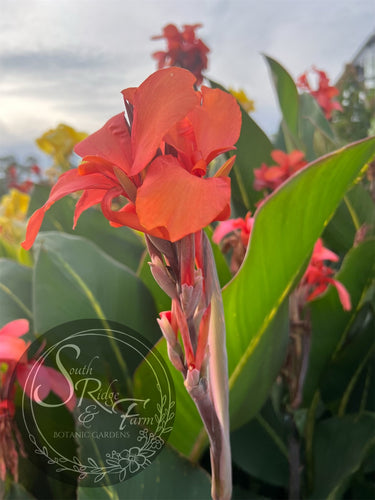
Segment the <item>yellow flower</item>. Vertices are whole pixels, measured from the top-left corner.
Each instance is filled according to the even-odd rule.
[[[23,239],[26,227],[26,220],[30,197],[28,194],[20,192],[16,189],[11,189],[10,192],[2,196],[0,200],[0,234],[1,238],[9,243],[20,243]]]
[[[78,132],[73,128],[64,124],[60,124],[54,129],[47,130],[40,138],[36,139],[36,143],[42,151],[53,157],[55,166],[59,166],[64,170],[68,170],[70,166],[69,158],[73,151],[74,146],[88,135],[83,132]]]
[[[239,88],[238,92],[231,88],[229,88],[229,92],[234,96],[245,111],[249,113],[256,110],[255,109],[254,101],[248,98],[244,90]]]

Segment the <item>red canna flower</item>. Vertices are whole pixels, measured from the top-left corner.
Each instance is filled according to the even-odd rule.
[[[51,391],[60,397],[70,411],[74,410],[75,404],[75,397],[68,398],[72,391],[68,381],[63,375],[52,368],[43,365],[33,360],[28,360],[26,351],[29,345],[21,337],[30,330],[28,320],[22,319],[11,321],[0,329],[0,363],[7,363],[8,369],[2,374],[1,387],[9,390],[9,383],[15,369],[17,380],[25,393],[31,398],[35,400],[42,400],[46,398]],[[36,380],[38,380],[38,391],[32,393],[30,385],[27,378],[31,370],[36,373]],[[1,399],[4,399],[4,393]]]
[[[306,271],[299,285],[299,289],[303,291],[303,294],[307,302],[312,300],[324,292],[331,283],[337,290],[343,309],[347,311],[351,309],[351,302],[349,293],[343,284],[332,278],[335,272],[334,270],[325,265],[325,261],[337,262],[339,258],[335,253],[324,247],[321,239],[319,239],[315,245],[311,259]]]
[[[29,322],[25,319],[18,319],[4,325],[0,330],[0,364],[2,368],[0,374],[0,479],[4,482],[8,471],[13,477],[18,482],[18,457],[20,452],[23,457],[25,454],[21,436],[14,420],[15,411],[14,396],[15,398],[14,373],[24,392],[31,398],[37,401],[45,399],[51,391],[60,397],[69,410],[73,411],[75,404],[75,397],[69,381],[60,373],[33,360],[28,361],[26,352],[28,345],[21,337],[29,331]],[[28,376],[31,370],[36,371],[34,378],[38,390],[32,392]]]
[[[312,90],[308,78],[307,72],[303,73],[297,80],[297,85],[300,89],[308,92],[315,98],[322,109],[328,121],[332,118],[332,111],[337,110],[342,111],[342,107],[341,104],[333,99],[339,94],[339,90],[335,87],[329,84],[329,80],[325,72],[313,67],[311,71],[315,73],[318,78],[318,86],[316,90]]]
[[[296,172],[305,166],[307,163],[304,159],[304,153],[300,151],[296,150],[288,154],[280,150],[273,150],[271,156],[277,165],[268,166],[263,163],[259,169],[254,169],[255,180],[254,183],[254,189],[260,191],[265,189],[274,190]]]
[[[241,265],[245,255],[254,222],[254,219],[249,211],[244,218],[230,219],[219,223],[214,232],[212,238],[213,242],[217,244],[221,243],[221,249],[224,254],[232,250],[230,266],[232,273],[235,274]]]
[[[85,139],[75,147],[75,152],[84,158],[79,167],[62,174],[53,188],[45,205],[36,211],[30,219],[25,240],[22,245],[26,250],[31,247],[41,226],[45,212],[59,199],[73,192],[83,191],[75,209],[74,226],[83,211],[99,202],[104,215],[113,226],[127,226],[153,236],[174,242],[201,229],[213,221],[226,219],[230,213],[230,181],[228,174],[235,158],[228,159],[213,177],[207,177],[209,163],[220,154],[232,149],[240,134],[241,118],[239,106],[231,95],[220,90],[203,87],[200,91],[194,90],[194,76],[184,69],[171,68],[157,71],[148,78],[137,88],[130,88],[122,91],[127,112],[127,120],[122,112],[110,119],[101,129]],[[118,210],[114,210],[112,205],[115,199],[123,206]]]
[[[168,24],[163,29],[162,35],[152,37],[153,40],[166,39],[167,43],[167,51],[159,51],[154,53],[153,56],[158,62],[158,70],[166,67],[175,66],[187,69],[193,73],[197,80],[197,85],[200,85],[203,79],[202,71],[207,68],[208,61],[207,56],[209,49],[202,41],[201,39],[197,38],[195,32],[197,28],[201,27],[201,24],[189,25],[184,25],[183,30],[179,31],[177,27],[172,24]]]

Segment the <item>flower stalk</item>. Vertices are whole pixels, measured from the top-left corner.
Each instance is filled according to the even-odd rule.
[[[231,458],[229,438],[228,390],[227,360],[225,342],[225,326],[220,286],[218,280],[215,264],[210,244],[204,232],[200,231],[194,235],[189,235],[165,248],[165,242],[146,235],[149,252],[151,256],[151,269],[159,284],[168,294],[172,301],[171,311],[163,312],[158,322],[167,343],[170,361],[182,374],[185,386],[196,406],[206,429],[210,444],[212,479],[212,488],[211,492],[213,500],[228,500],[231,496]],[[181,341],[177,338],[180,331]],[[163,245],[166,253],[162,254]],[[157,265],[158,274],[154,271]]]

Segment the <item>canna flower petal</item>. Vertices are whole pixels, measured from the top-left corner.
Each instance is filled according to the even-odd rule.
[[[34,212],[29,221],[26,233],[25,241],[21,244],[24,249],[29,250],[33,244],[42,224],[46,211],[57,201],[67,195],[77,191],[89,189],[100,189],[105,191],[113,187],[114,181],[111,179],[100,174],[96,173],[89,175],[80,175],[78,169],[73,169],[62,174],[52,189],[49,197],[46,203],[39,209]]]
[[[54,369],[49,367],[45,367],[49,380],[50,387],[51,391],[57,395],[70,411],[73,411],[76,405],[76,398],[72,384],[68,380],[64,375]]]
[[[201,90],[202,98],[202,105],[195,107],[189,116],[194,129],[197,148],[201,153],[207,164],[219,154],[229,150],[235,149],[233,145],[236,143],[239,137],[241,128],[241,113],[240,108],[234,97],[230,94],[217,89],[213,89],[203,86]]]
[[[150,166],[143,184],[137,191],[136,208],[141,223],[148,231],[155,228],[162,227],[166,228],[171,242],[177,241],[187,234],[194,233],[214,221],[226,219],[230,213],[230,178],[200,178],[192,175],[184,169],[174,157],[170,156],[157,157]]]
[[[127,173],[131,170],[132,157],[131,152],[131,144],[130,136],[123,112],[109,119],[102,128],[92,134],[75,146],[74,150],[80,157],[91,156],[97,156],[113,165],[116,165]]]
[[[17,379],[23,391],[29,398],[38,402],[45,399],[48,395],[51,389],[47,369],[42,364],[32,361],[30,363],[23,365],[17,365],[16,373],[17,375]]]
[[[344,310],[347,311],[351,310],[351,302],[350,295],[348,291],[344,285],[338,281],[333,279],[327,279],[336,289],[337,290],[340,301]]]
[[[32,361],[26,365],[18,365],[16,371],[18,381],[26,395],[31,399],[35,401],[40,402],[47,398],[47,397],[52,390],[62,401],[71,412],[76,404],[76,398],[73,387],[66,377],[52,368],[47,367],[37,361]]]
[[[0,330],[0,341],[2,341],[1,337],[3,336],[12,337],[19,337],[25,334],[29,331],[29,321],[25,319],[19,319],[10,322],[3,326]]]
[[[0,346],[0,362],[7,362],[5,363],[14,362],[26,362],[24,355],[28,345],[26,343],[23,339],[18,338],[14,336],[5,336],[5,335],[1,337]]]
[[[222,239],[228,234],[234,231],[243,227],[244,223],[244,219],[240,218],[235,219],[229,219],[222,222],[216,227],[212,237],[213,243],[219,244]]]
[[[144,81],[134,93],[134,121],[132,127],[131,141],[133,153],[133,164],[131,170],[132,176],[140,172],[153,158],[165,134],[195,106],[199,104],[199,96],[194,89],[195,78],[189,71],[179,68],[167,68],[153,74]]]
[[[26,350],[29,344],[19,337],[20,337],[29,331],[29,322],[25,319],[18,319],[5,324],[0,330],[0,362],[27,362],[27,359],[25,355]]]

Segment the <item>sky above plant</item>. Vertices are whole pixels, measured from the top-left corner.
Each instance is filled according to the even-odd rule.
[[[373,33],[375,8],[373,0],[206,0],[187,0],[181,3],[174,0],[103,1],[99,0],[2,0],[0,22],[0,156],[13,154],[21,160],[30,154],[42,155],[33,142],[45,131],[63,122],[90,133],[100,127],[108,118],[122,110],[123,106],[120,91],[128,86],[137,86],[156,69],[156,62],[151,56],[152,52],[165,49],[164,40],[151,41],[151,36],[160,34],[163,26],[170,22],[176,25],[202,23],[203,27],[196,33],[210,48],[207,76],[228,87],[243,88],[251,99],[255,101],[256,110],[252,116],[270,134],[277,130],[279,116],[268,73],[262,54],[266,54],[278,60],[295,79],[312,65],[325,70],[334,82],[368,37]]]

